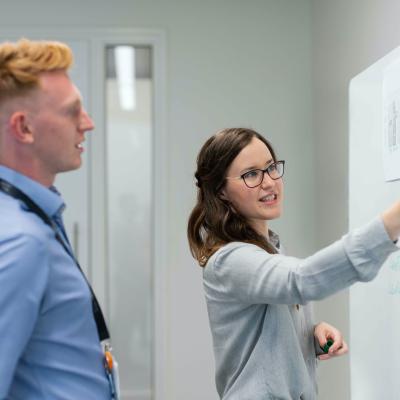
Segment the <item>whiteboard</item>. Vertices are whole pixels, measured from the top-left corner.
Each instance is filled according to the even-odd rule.
[[[350,290],[350,350],[351,400],[400,400],[400,251],[391,255],[374,281],[367,283],[357,283]],[[386,181],[385,176],[385,162],[384,151],[386,126],[387,122],[386,113],[388,73],[400,77],[400,46],[351,80],[349,95],[349,228],[353,229],[360,226],[380,213],[394,201],[400,198],[400,180]]]

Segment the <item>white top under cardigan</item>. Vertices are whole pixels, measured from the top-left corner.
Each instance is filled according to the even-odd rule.
[[[398,249],[389,238],[381,220],[377,218],[365,226],[346,235],[340,240],[309,257],[301,259],[280,254],[270,254],[257,246],[240,242],[232,242],[219,249],[208,261],[203,272],[204,286],[213,341],[216,369],[216,386],[222,400],[313,400],[317,399],[316,368],[317,359],[313,333],[314,325],[310,301],[322,299],[343,289],[358,281],[368,281],[374,278],[387,257]],[[298,311],[295,304],[301,305]]]

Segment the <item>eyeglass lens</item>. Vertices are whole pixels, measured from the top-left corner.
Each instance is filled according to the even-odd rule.
[[[270,178],[275,180],[280,178],[283,174],[284,170],[284,166],[283,162],[277,162],[270,165],[264,170],[258,169],[252,170],[244,174],[243,177],[245,184],[249,187],[254,187],[259,186],[262,182],[264,177],[264,173],[267,173],[270,177]]]

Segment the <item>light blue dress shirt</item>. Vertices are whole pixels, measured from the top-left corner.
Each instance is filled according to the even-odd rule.
[[[111,395],[103,364],[103,355],[93,315],[90,291],[81,273],[70,256],[56,239],[53,231],[34,213],[27,211],[23,203],[0,191],[0,399],[19,400],[111,400]],[[56,193],[27,177],[0,165],[0,177],[14,185],[26,194],[50,217],[62,212],[64,205],[62,198]]]

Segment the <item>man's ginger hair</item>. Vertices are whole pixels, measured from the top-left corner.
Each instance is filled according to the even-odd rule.
[[[22,39],[15,43],[7,42],[0,44],[0,102],[6,99],[22,96],[39,87],[39,78],[41,73],[59,70],[68,70],[72,64],[73,60],[73,55],[71,49],[64,43],[53,41],[34,41]]]

